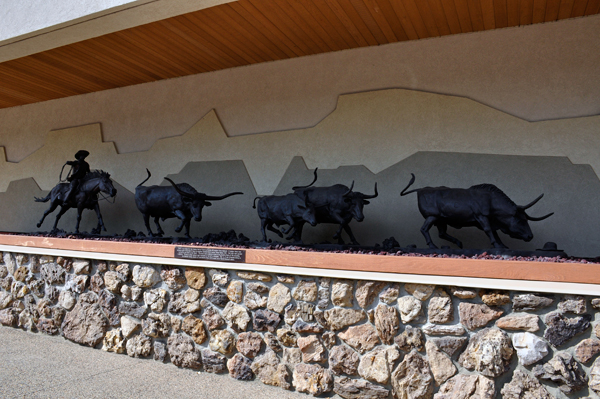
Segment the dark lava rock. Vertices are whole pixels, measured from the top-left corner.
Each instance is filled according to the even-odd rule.
[[[552,381],[557,384],[562,392],[569,394],[578,391],[588,384],[588,378],[580,366],[569,353],[562,352],[557,354],[549,361],[545,364],[535,366],[533,370],[535,377]]]
[[[452,356],[459,350],[464,347],[468,340],[468,337],[444,337],[438,338],[431,339],[439,348],[450,356]]]
[[[334,378],[334,392],[345,399],[385,399],[389,397],[390,390],[363,380],[357,380],[346,377]]]
[[[111,326],[120,326],[120,319],[119,310],[117,304],[117,299],[115,295],[106,290],[101,290],[98,296],[99,300],[98,301],[108,319]]]
[[[201,355],[199,350],[195,346],[194,341],[189,337],[182,334],[172,334],[168,340],[168,352],[172,362],[175,366],[194,369],[200,369],[202,365]]]
[[[261,309],[254,312],[253,317],[253,328],[257,331],[264,331],[266,330],[272,333],[276,331],[276,329],[279,324],[281,320],[281,316],[277,313],[265,309]]]
[[[251,368],[252,361],[239,353],[236,353],[227,363],[227,367],[229,371],[230,376],[235,379],[240,380],[248,381],[254,379],[254,374]]]
[[[36,326],[38,330],[42,332],[50,335],[54,335],[58,334],[59,330],[59,322],[53,319],[45,318],[40,318],[37,323]]]
[[[316,323],[307,323],[300,319],[298,319],[294,324],[292,327],[294,330],[300,333],[316,333],[318,334],[323,332],[324,328],[318,324]]]
[[[224,307],[229,301],[229,299],[224,291],[216,287],[212,287],[205,290],[203,296],[211,302],[220,307]]]
[[[397,240],[393,237],[389,237],[391,238],[384,239],[384,240],[382,243],[382,248],[384,251],[388,251],[394,248],[396,248],[400,247],[400,245]]]
[[[141,306],[134,302],[121,302],[118,308],[119,312],[123,315],[127,315],[141,319],[144,315],[148,309],[147,306]]]
[[[79,296],[79,300],[73,309],[67,313],[61,327],[63,336],[68,339],[77,343],[93,347],[100,343],[104,336],[110,323],[102,311],[100,306],[97,302],[98,299],[95,293],[88,292]]]
[[[554,347],[558,347],[567,342],[575,336],[582,333],[590,327],[590,322],[593,317],[589,314],[585,314],[580,317],[568,318],[557,312],[552,312],[546,316],[545,321],[548,328],[546,330],[544,336]]]
[[[167,358],[168,353],[167,346],[164,342],[156,341],[153,343],[154,360],[162,362],[165,362]]]
[[[202,352],[202,360],[205,371],[215,373],[223,373],[227,371],[227,358],[224,356],[216,352],[214,352],[208,349],[204,349]]]

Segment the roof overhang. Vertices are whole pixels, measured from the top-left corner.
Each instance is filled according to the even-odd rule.
[[[0,43],[0,108],[10,107],[154,81],[265,62],[369,46],[547,22],[596,14],[600,13],[600,1],[596,0],[266,0],[169,0],[145,0],[134,2]]]

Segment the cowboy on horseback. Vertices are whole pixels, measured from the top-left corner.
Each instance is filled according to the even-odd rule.
[[[66,179],[69,181],[69,186],[68,190],[65,194],[64,202],[67,203],[72,199],[73,193],[77,191],[81,180],[90,172],[89,164],[84,160],[89,154],[89,152],[85,150],[79,150],[75,155],[76,161],[67,161],[66,165],[72,166]]]
[[[92,229],[92,233],[99,234],[102,228],[106,232],[102,218],[98,201],[98,194],[103,193],[111,197],[115,197],[117,190],[115,189],[108,173],[101,170],[97,170],[91,171],[89,165],[84,159],[89,155],[88,151],[80,150],[75,155],[76,161],[67,161],[63,167],[59,178],[60,182],[52,189],[48,195],[42,198],[33,197],[36,202],[46,202],[50,201],[50,205],[36,226],[40,228],[45,218],[59,206],[62,207],[56,216],[52,231],[57,230],[57,225],[59,220],[64,213],[71,208],[76,208],[78,212],[75,232],[78,233],[81,219],[82,211],[85,209],[95,210],[98,220],[98,224],[96,228]],[[66,165],[71,166],[66,181],[62,180],[62,174]],[[81,192],[84,195],[76,195]]]

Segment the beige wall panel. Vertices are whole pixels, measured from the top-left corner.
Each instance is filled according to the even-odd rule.
[[[19,163],[0,161],[0,191],[4,191],[10,181],[33,177],[43,190],[49,190],[56,184],[61,167],[79,149],[88,149],[92,155],[87,159],[93,167],[106,170],[112,174],[115,180],[131,191],[146,177],[145,168],[149,168],[154,175],[147,184],[159,184],[165,175],[180,172],[188,162],[207,161],[242,160],[258,195],[273,194],[293,156],[302,156],[310,169],[317,167],[331,169],[346,165],[363,165],[375,174],[419,151],[462,152],[489,154],[537,156],[564,156],[578,164],[589,164],[600,176],[600,158],[597,150],[600,146],[600,116],[557,120],[530,123],[468,99],[408,90],[395,89],[341,96],[336,110],[314,128],[234,137],[227,137],[214,111],[207,114],[184,135],[158,141],[149,151],[118,154],[112,143],[102,142],[101,127],[97,124],[51,132],[45,146]]]
[[[151,83],[0,110],[0,145],[5,146],[8,161],[20,161],[45,144],[49,130],[102,122],[104,140],[115,144],[120,153],[148,150],[159,138],[181,135],[196,123],[200,117],[214,108],[229,136],[304,128],[316,125],[335,109],[340,94],[391,88],[405,88],[467,97],[528,121],[595,115],[600,114],[600,41],[600,15],[543,24],[392,44],[267,63]],[[440,140],[454,141],[451,136]],[[479,141],[478,136],[467,141]]]

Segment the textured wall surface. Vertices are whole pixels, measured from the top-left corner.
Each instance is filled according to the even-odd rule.
[[[132,357],[147,358],[205,372],[222,373],[239,380],[259,380],[266,384],[320,396],[336,394],[343,398],[490,399],[599,397],[600,391],[600,298],[574,295],[548,295],[537,293],[482,290],[467,288],[280,275],[257,272],[119,263],[95,260],[4,253],[0,267],[0,325],[53,335],[59,334],[76,343]]]
[[[408,183],[411,172],[416,174],[415,188],[429,186],[469,187],[481,183],[495,184],[518,204],[527,204],[543,192],[546,196],[528,212],[534,217],[555,211],[555,215],[541,222],[530,222],[535,238],[530,244],[501,236],[509,247],[517,249],[535,249],[552,240],[571,255],[594,257],[600,255],[600,242],[596,240],[600,211],[596,204],[600,194],[599,170],[600,116],[530,123],[465,98],[407,90],[395,89],[341,96],[335,111],[313,128],[234,137],[228,137],[215,113],[209,113],[183,135],[160,140],[148,151],[120,154],[112,143],[102,140],[104,125],[94,124],[51,132],[44,146],[19,163],[0,162],[0,201],[16,205],[0,209],[2,229],[6,231],[36,231],[35,225],[48,205],[33,202],[33,196],[42,197],[56,184],[62,164],[82,147],[92,152],[87,159],[92,167],[107,170],[118,186],[117,204],[100,203],[110,235],[128,230],[146,231],[133,199],[135,187],[146,178],[146,167],[153,173],[146,185],[169,184],[162,179],[167,176],[178,182],[187,182],[201,192],[216,195],[239,191],[246,194],[225,199],[204,210],[202,222],[192,224],[192,236],[198,236],[233,229],[253,239],[260,239],[259,220],[251,203],[256,195],[287,194],[294,185],[309,184],[315,166],[320,170],[317,186],[355,182],[355,190],[371,194],[377,181],[380,195],[365,207],[365,222],[350,224],[360,243],[374,245],[393,235],[403,245],[415,244],[421,247],[425,242],[419,230],[424,220],[417,210],[416,195],[400,198],[399,193]],[[469,248],[485,248],[490,246],[485,234],[473,228],[450,231]],[[308,227],[303,235],[306,242],[332,241],[333,226]],[[59,228],[73,231],[76,211],[69,211],[61,221]],[[96,225],[95,215],[87,210],[83,220],[83,230],[88,231]],[[167,235],[172,235],[179,221],[165,221]],[[51,214],[41,229],[48,231],[55,218]],[[434,237],[438,245],[449,244]]]
[[[467,97],[528,121],[534,121],[600,114],[600,45],[597,33],[600,29],[600,15],[545,24],[452,36],[351,50],[232,69],[118,89],[19,107],[0,110],[0,145],[5,146],[8,161],[19,161],[42,146],[51,130],[100,122],[103,127],[103,140],[113,142],[121,153],[148,150],[158,139],[183,134],[204,115],[214,108],[229,136],[312,127],[334,110],[340,94],[394,88],[404,88]]]

